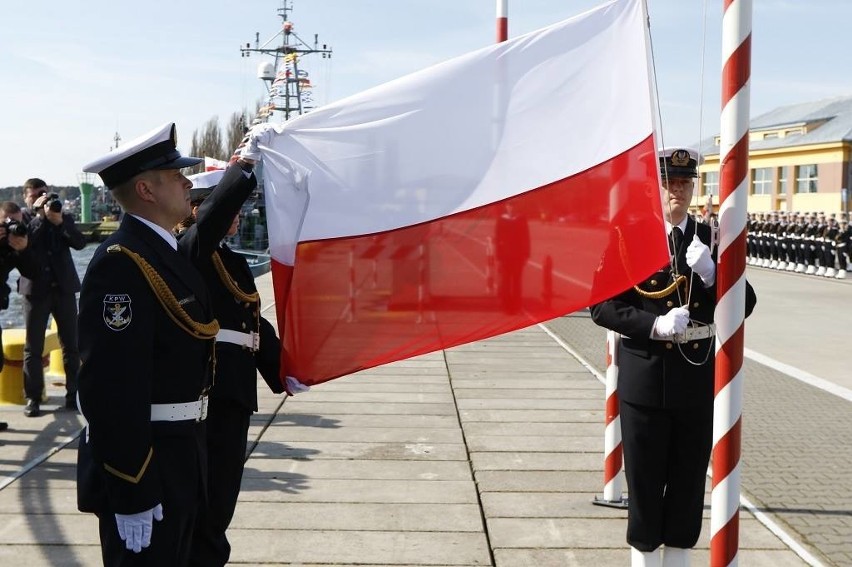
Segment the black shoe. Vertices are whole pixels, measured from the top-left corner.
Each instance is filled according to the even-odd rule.
[[[40,415],[40,405],[38,401],[34,399],[27,399],[23,414],[27,417],[36,417]]]
[[[8,429],[8,424],[9,423],[0,421],[0,431],[4,431]]]

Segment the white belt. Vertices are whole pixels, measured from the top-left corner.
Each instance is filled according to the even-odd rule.
[[[171,404],[151,404],[151,421],[181,421],[190,420],[201,421],[205,420],[207,416],[208,397],[204,395],[201,399],[191,402]]]
[[[710,338],[715,335],[715,324],[710,324],[694,327],[689,327],[682,333],[676,334],[672,340],[678,343],[685,343],[691,341]]]
[[[217,334],[216,339],[219,342],[225,342],[247,347],[254,351],[259,350],[259,333],[253,332],[248,333],[225,329],[220,329]]]
[[[667,342],[685,343],[691,341],[709,338],[715,336],[715,324],[708,324],[710,325],[705,325],[689,327],[682,333],[674,335],[674,337],[666,337],[662,338],[652,337],[652,340]],[[624,335],[621,337],[629,338]]]

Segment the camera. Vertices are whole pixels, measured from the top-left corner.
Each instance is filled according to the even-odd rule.
[[[55,193],[48,193],[43,204],[48,207],[51,212],[61,212],[62,208],[62,201],[59,195]]]
[[[22,222],[12,219],[7,219],[1,224],[6,228],[6,232],[7,236],[9,235],[20,236],[26,236],[28,232],[27,226]]]
[[[7,218],[0,225],[6,229],[6,233],[0,240],[0,259],[5,259],[12,250],[10,246],[8,237],[13,235],[21,237],[28,235],[28,230],[25,223],[12,219]]]

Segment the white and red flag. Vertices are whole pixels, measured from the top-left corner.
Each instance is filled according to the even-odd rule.
[[[226,169],[228,165],[227,161],[205,156],[204,161],[205,172],[217,170],[222,170]]]
[[[642,0],[617,0],[563,22],[465,55],[339,101],[262,132],[257,139],[262,161],[277,313],[284,348],[284,372],[309,386],[366,368],[501,334],[569,313],[612,296],[648,276],[667,261],[659,187],[644,9]]]

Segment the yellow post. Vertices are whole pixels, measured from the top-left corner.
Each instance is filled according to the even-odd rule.
[[[64,365],[61,347],[58,338],[58,328],[56,324],[55,319],[51,318],[50,329],[46,335],[45,350],[50,352],[49,357],[49,366],[45,374],[45,379],[46,383],[54,383],[60,380],[64,385],[65,377]],[[55,345],[48,349],[47,338],[52,332],[56,337]]]
[[[0,405],[23,405],[25,401],[23,382],[23,353],[26,333],[24,329],[7,329],[2,331],[3,351],[5,361],[3,369],[0,373]],[[43,352],[43,364],[47,366],[47,354],[60,347],[57,332],[48,329],[45,336],[45,344]],[[46,388],[42,394],[42,401],[47,401]]]

